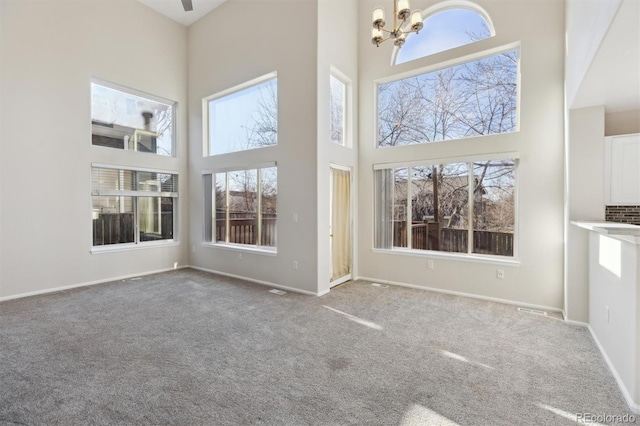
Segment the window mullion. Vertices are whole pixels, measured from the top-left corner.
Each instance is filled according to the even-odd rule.
[[[407,248],[412,249],[412,195],[413,191],[412,182],[412,170],[409,166],[407,169],[407,212],[406,216],[407,224],[406,228],[407,236]]]
[[[216,199],[217,196],[216,189],[218,186],[218,180],[216,174],[212,173],[211,176],[211,235],[210,237],[212,242],[218,241],[218,234],[216,230],[216,226],[218,223],[218,211],[216,210],[216,206],[218,202]]]
[[[468,247],[467,253],[473,253],[474,241],[474,227],[473,223],[474,213],[475,177],[474,176],[473,163],[468,163],[469,172],[468,173],[468,212],[469,219],[468,220],[468,239],[467,243]]]
[[[121,190],[125,190],[124,179],[124,170],[118,170],[118,185],[117,189]],[[119,211],[120,213],[124,213],[125,206],[124,201],[124,197],[119,197],[119,204],[120,202]]]
[[[139,201],[139,197],[132,197],[132,201],[134,213],[134,240],[135,244],[139,244],[140,243],[139,236],[139,207],[138,205]]]
[[[229,172],[225,172],[225,243],[229,243],[230,237],[230,212],[229,203],[230,199],[229,188]]]
[[[161,233],[162,225],[162,201],[161,197],[157,197],[156,199],[157,207],[157,220],[158,218],[157,227],[155,228],[155,232],[159,234]]]
[[[261,245],[262,241],[262,195],[261,197],[262,191],[262,169],[257,169],[257,195],[256,193],[257,199],[257,215],[256,213],[257,223],[256,227],[257,231],[256,244],[257,246]]]

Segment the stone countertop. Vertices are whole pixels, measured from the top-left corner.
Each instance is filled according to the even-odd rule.
[[[622,223],[602,221],[570,221],[571,224],[585,229],[635,244],[640,245],[640,226],[636,225]]]

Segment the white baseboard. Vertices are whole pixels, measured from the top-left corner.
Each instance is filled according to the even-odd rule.
[[[58,292],[77,288],[90,286],[137,277],[188,268],[239,279],[292,292],[319,297],[329,293],[329,290],[317,293],[285,286],[265,281],[258,280],[246,277],[189,265],[185,265],[174,268],[169,268],[139,273],[113,277],[109,278],[47,289],[30,292],[22,293],[10,296],[0,297],[0,302],[33,296]]]
[[[544,311],[557,312],[562,313],[561,309],[546,306],[531,304],[515,301],[474,294],[423,286],[405,283],[360,276],[357,279],[385,284],[435,292],[445,294],[465,297],[482,300],[495,302]]]
[[[0,302],[33,296],[58,292],[77,288],[90,286],[137,277],[149,275],[176,270],[188,268],[190,266],[179,266],[175,268],[169,268],[145,272],[114,277],[98,280],[74,284],[72,285],[64,286],[53,288],[18,294],[4,297],[0,297]]]
[[[617,383],[626,401],[629,406],[631,411],[635,414],[640,414],[640,404],[636,403],[631,396],[624,383],[617,372],[613,364],[609,358],[603,347],[600,343],[596,335],[590,325],[586,325],[591,335],[606,363],[610,371]]]
[[[589,328],[589,324],[588,323],[572,320],[568,320],[565,316],[564,322],[568,324],[577,326],[585,328]]]
[[[195,266],[188,266],[190,268],[201,271],[219,275],[227,277],[239,279],[250,282],[279,289],[291,292],[314,296],[321,296],[329,292],[328,291],[324,292],[316,293],[291,287],[281,285],[266,281],[250,278],[243,276],[228,273],[209,269]]]

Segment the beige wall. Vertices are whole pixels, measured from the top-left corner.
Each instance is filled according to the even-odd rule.
[[[352,203],[354,218],[357,211],[357,178],[358,128],[357,124],[358,76],[358,35],[357,31],[358,9],[357,0],[318,0],[318,43],[317,47],[318,57],[318,124],[317,165],[318,177],[317,184],[318,214],[318,285],[320,293],[328,290],[330,274],[329,203],[330,194],[329,185],[329,173],[330,163],[351,168],[352,178]],[[340,146],[330,141],[329,124],[329,79],[331,66],[346,76],[351,82],[351,107],[347,121],[349,143],[351,147]],[[353,236],[357,235],[357,221],[353,221]],[[357,260],[354,255],[354,267],[357,271]]]
[[[628,404],[633,411],[640,415],[640,389],[637,385],[640,381],[640,354],[637,350],[640,333],[638,326],[638,319],[640,308],[638,304],[638,284],[640,280],[638,273],[640,258],[639,245],[628,241],[623,241],[595,232],[589,232],[588,244],[590,256],[589,267],[589,287],[590,291],[589,310],[589,326],[615,377],[619,379],[618,383]],[[610,256],[611,247],[616,247],[619,272],[615,274],[601,264],[601,250],[607,250],[605,255]],[[603,249],[603,242],[607,242],[612,245]]]
[[[179,215],[178,229],[182,243],[178,245],[91,255],[92,233],[90,185],[90,166],[92,162],[115,163],[177,171],[181,176],[179,209],[183,214],[189,209],[186,173],[186,29],[154,12],[134,0],[46,1],[2,0],[0,22],[1,92],[0,141],[0,179],[3,207],[0,222],[0,298],[170,268],[187,263],[187,214]],[[91,146],[90,121],[90,77],[96,77],[173,100],[178,101],[178,158],[168,158]]]
[[[569,116],[567,176],[567,215],[565,253],[565,317],[572,321],[587,322],[589,313],[589,248],[588,231],[570,224],[570,221],[605,221],[604,164],[604,106],[570,110]]]
[[[317,279],[318,244],[317,235],[318,206],[316,199],[317,177],[316,162],[318,133],[317,128],[317,37],[318,5],[316,0],[304,1],[280,0],[267,1],[253,0],[229,0],[210,14],[189,27],[189,137],[191,248],[190,264],[196,267],[244,277],[315,294],[318,290]],[[276,160],[278,167],[278,229],[277,256],[203,245],[203,171],[226,167],[243,167]],[[202,99],[274,71],[278,72],[278,145],[274,146],[211,157],[203,157]],[[298,223],[293,222],[293,214],[298,214]],[[294,260],[298,262],[298,270],[292,268]]]
[[[605,114],[605,136],[611,136],[629,134],[640,133],[640,110],[632,110],[628,111],[612,112]]]
[[[563,159],[562,66],[564,11],[562,1],[484,0],[479,2],[493,18],[498,36],[469,46],[395,67],[390,66],[391,48],[389,42],[377,49],[369,43],[370,10],[379,3],[373,0],[342,1],[334,0],[230,0],[187,30],[132,0],[96,0],[91,2],[2,0],[1,41],[3,110],[1,132],[2,182],[25,182],[24,186],[2,184],[3,205],[22,206],[2,212],[0,233],[2,244],[0,297],[167,268],[176,262],[314,293],[327,291],[328,283],[328,164],[335,163],[354,168],[357,275],[552,308],[562,308],[562,171]],[[425,256],[402,256],[372,252],[372,167],[375,163],[513,151],[520,151],[519,204],[519,265],[435,259],[435,270],[427,270]],[[522,45],[522,85],[521,130],[517,133],[383,151],[374,149],[374,81],[481,50],[516,42]],[[108,163],[121,161],[140,166],[180,171],[180,246],[91,255],[89,173],[91,161]],[[203,171],[239,166],[278,161],[278,256],[242,252],[203,245]],[[89,77],[98,77],[179,101],[179,158],[129,157],[122,152],[92,147],[89,142]],[[273,71],[279,72],[279,142],[277,146],[217,157],[202,157],[202,98]],[[328,142],[328,75],[332,65],[354,80],[353,149],[339,147]],[[67,191],[46,191],[30,198],[23,196],[41,185],[43,173],[50,188],[71,188]],[[43,218],[42,205],[59,217],[56,227]],[[498,266],[507,272],[504,281],[494,278]],[[415,0],[413,6],[425,8],[431,4],[426,0]],[[288,21],[287,27],[263,23]],[[538,31],[540,22],[545,21],[545,33]],[[25,157],[32,169],[22,170]],[[298,260],[299,269],[292,270],[292,261]],[[244,26],[237,30],[239,16]],[[66,107],[57,108],[62,98]]]
[[[2,49],[4,39],[3,28],[4,2],[0,0],[0,167],[3,163],[3,134],[2,130],[3,114],[2,115],[3,107],[3,103],[1,100],[4,96],[3,83],[2,85],[3,77],[3,47]],[[4,282],[3,273],[3,252],[1,243],[4,239],[3,226],[3,211],[4,211],[2,199],[3,199],[3,185],[0,171],[0,295],[3,294],[3,280]]]
[[[564,3],[554,0],[528,1],[483,0],[476,2],[489,13],[495,26],[497,36],[477,43],[397,66],[389,66],[393,46],[388,42],[377,48],[370,43],[370,12],[379,2],[373,0],[360,0],[359,59],[360,108],[359,205],[359,272],[361,276],[390,281],[557,309],[563,306],[563,93]],[[435,258],[433,270],[427,269],[427,255],[410,256],[372,251],[373,164],[422,159],[431,159],[504,152],[516,151],[520,153],[518,214],[519,263],[515,265]],[[454,59],[459,56],[506,45],[512,43],[521,43],[521,80],[520,131],[515,133],[389,149],[375,149],[375,81]],[[415,0],[411,6],[425,9],[432,2]],[[505,269],[505,277],[502,281],[496,278],[496,268]],[[544,22],[544,31],[540,31],[540,22]]]

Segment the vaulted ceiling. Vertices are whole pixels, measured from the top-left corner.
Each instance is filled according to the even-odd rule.
[[[185,13],[181,0],[136,0],[153,9],[175,21],[185,26],[188,26],[201,18],[226,1],[227,0],[192,0],[193,10]]]
[[[615,18],[586,74],[579,91],[571,107],[576,108],[597,105],[604,105],[607,111],[620,111],[640,108],[640,44],[640,3],[636,0],[623,0],[622,5]],[[189,26],[225,2],[227,0],[192,0],[193,10],[185,13],[181,0],[136,0],[185,26]]]

